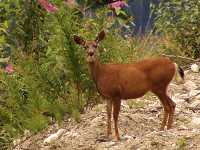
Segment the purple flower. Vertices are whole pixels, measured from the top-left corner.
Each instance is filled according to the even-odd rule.
[[[9,74],[12,74],[14,71],[14,69],[12,65],[11,64],[7,64],[5,68],[5,72]]]
[[[126,2],[122,1],[115,1],[117,2],[110,3],[109,6],[114,9],[120,9],[125,6],[127,6]]]
[[[58,11],[58,8],[54,5],[48,2],[48,0],[38,0],[38,3],[48,12],[52,12],[53,13]]]

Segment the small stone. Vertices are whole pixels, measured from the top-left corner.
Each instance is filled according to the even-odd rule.
[[[186,95],[187,94],[183,94],[178,96],[173,96],[172,99],[176,104],[185,102],[186,101],[184,100],[189,98],[188,94]]]
[[[184,74],[189,74],[190,72],[190,70],[186,70],[185,69]]]
[[[191,70],[196,73],[200,72],[199,71],[199,66],[196,64],[192,64],[191,66]]]
[[[128,102],[123,102],[122,100],[121,106],[125,108],[125,109],[129,109],[129,107],[127,103]]]
[[[191,125],[192,124],[194,126],[199,126],[200,124],[200,117],[192,117]]]
[[[181,112],[180,108],[176,107],[175,109],[175,113],[180,113]]]
[[[30,137],[31,133],[29,130],[25,129],[24,132],[24,136],[28,137],[29,135]]]
[[[78,133],[72,133],[71,137],[77,137],[78,135]]]
[[[21,139],[15,139],[13,142],[14,147],[15,146],[18,145],[21,141]]]
[[[56,134],[59,136],[61,136],[65,131],[65,129],[59,129]]]
[[[110,141],[112,142],[108,142],[106,145],[107,148],[109,148],[116,145],[116,142]]]
[[[121,140],[127,140],[132,138],[134,137],[127,135],[125,135],[121,137]]]
[[[172,147],[175,147],[177,145],[174,143],[173,142]]]
[[[189,96],[192,97],[197,95],[200,94],[200,90],[192,90],[189,92]]]
[[[43,141],[45,142],[43,142],[45,145],[50,144],[56,141],[65,131],[65,129],[59,129],[57,132],[57,133],[52,134]]]
[[[188,130],[188,128],[186,126],[182,125],[181,125],[178,127],[182,130]]]
[[[58,135],[57,134],[53,134],[51,135],[47,138],[44,140],[44,143],[45,145],[50,144],[54,142],[58,139]]]
[[[190,97],[188,93],[186,94],[181,94],[177,96],[178,98],[183,99],[188,99]],[[175,98],[176,98],[176,97],[175,96]]]

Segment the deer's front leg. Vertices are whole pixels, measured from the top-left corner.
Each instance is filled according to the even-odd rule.
[[[120,99],[116,99],[114,100],[113,101],[113,117],[114,121],[115,133],[116,140],[119,141],[120,139],[118,128],[118,118],[120,109],[121,101]]]
[[[110,134],[111,135],[112,134],[111,129],[111,120],[112,106],[112,101],[111,100],[107,100],[107,107],[106,105],[107,111],[107,135],[108,139]]]

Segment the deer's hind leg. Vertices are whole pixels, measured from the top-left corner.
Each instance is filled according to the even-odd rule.
[[[162,104],[164,108],[164,116],[161,126],[161,130],[165,130],[164,129],[167,124],[167,129],[170,129],[172,125],[173,122],[173,118],[175,110],[176,105],[172,100],[166,93],[166,89],[160,89],[153,92],[153,93],[158,96],[158,97]]]
[[[111,128],[111,120],[112,106],[112,100],[107,99],[109,100],[105,101],[107,102],[106,108],[107,112],[107,135],[108,139],[109,137],[112,133]]]
[[[167,94],[166,97],[168,100],[170,107],[170,112],[168,120],[167,129],[170,129],[172,127],[174,115],[175,111],[176,103],[172,101],[172,100]]]

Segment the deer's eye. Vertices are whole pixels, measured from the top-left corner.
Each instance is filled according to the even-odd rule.
[[[97,48],[97,45],[93,45],[94,48]]]
[[[86,45],[83,47],[86,49],[90,48]]]

